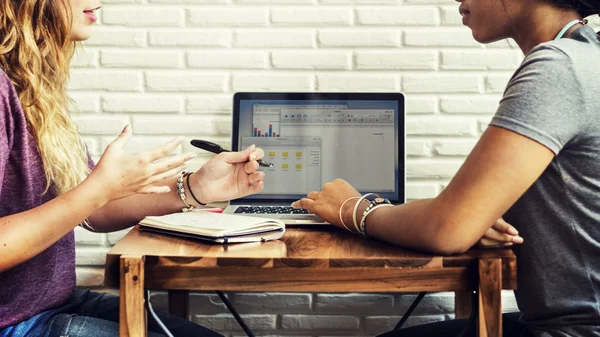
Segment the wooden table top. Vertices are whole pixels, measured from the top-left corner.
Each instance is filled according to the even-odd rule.
[[[210,281],[213,284],[220,284],[218,279],[227,277],[233,283],[240,273],[259,278],[281,277],[279,284],[274,284],[268,289],[290,289],[289,285],[282,288],[278,288],[280,284],[299,278],[310,278],[314,275],[328,273],[328,277],[341,277],[353,272],[358,279],[376,271],[387,278],[402,272],[422,273],[423,277],[450,277],[455,274],[465,278],[477,272],[477,261],[481,258],[502,258],[502,267],[503,289],[516,289],[516,257],[511,249],[474,249],[460,255],[446,256],[432,255],[398,247],[373,239],[367,239],[335,228],[322,226],[315,228],[288,228],[282,239],[263,243],[215,244],[142,231],[135,227],[107,253],[105,280],[107,286],[116,287],[119,283],[119,260],[121,256],[144,256],[146,263],[146,272],[162,279],[156,283],[162,285],[174,285],[166,274],[187,275],[187,279],[214,276]],[[238,283],[225,289],[261,289],[259,284],[253,288],[243,288]],[[177,283],[177,287],[184,287],[184,281]],[[455,282],[451,288],[460,287]],[[196,284],[195,289],[202,288]],[[310,285],[305,289],[312,289]]]

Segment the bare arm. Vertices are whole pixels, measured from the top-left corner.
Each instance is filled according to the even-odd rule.
[[[138,194],[110,202],[98,209],[88,218],[93,228],[99,232],[111,232],[121,230],[135,225],[146,216],[158,216],[181,211],[184,205],[177,192],[176,185],[177,178],[171,178],[161,183],[161,185],[170,187],[171,192],[162,194]],[[186,191],[186,201],[198,207],[187,190]]]
[[[183,155],[160,161],[179,145],[181,141],[173,141],[159,148],[140,154],[131,155],[123,153],[123,147],[131,135],[131,128],[126,128],[120,136],[108,147],[94,171],[80,184],[69,191],[38,207],[16,214],[0,218],[0,272],[7,270],[34,257],[55,243],[96,210],[101,208],[111,200],[117,200],[139,193],[159,193],[170,192],[167,188],[155,184],[172,176],[183,168],[183,163],[188,159]]]
[[[382,207],[369,214],[367,231],[369,235],[399,245],[416,249],[446,254],[458,253],[465,251],[475,244],[483,235],[518,199],[537,179],[544,171],[554,157],[554,153],[539,143],[513,132],[493,126],[487,129],[461,168],[444,191],[434,199],[421,200],[393,207]],[[344,181],[336,181],[319,192],[311,192],[308,197],[297,202],[294,206],[307,207],[312,212],[339,226],[338,210],[344,200],[358,194],[354,189],[350,190]],[[344,218],[346,223],[351,223],[353,207],[344,206]],[[359,208],[358,214],[361,215],[367,204],[365,201]]]
[[[198,206],[187,187],[188,180],[195,197],[204,204],[216,201],[225,201],[260,191],[263,187],[264,173],[258,171],[258,160],[264,157],[264,153],[262,149],[252,146],[241,152],[235,152],[221,153],[208,162],[197,172],[187,177],[185,181],[186,202],[194,206]],[[108,232],[120,230],[133,226],[146,216],[157,216],[181,211],[184,205],[176,189],[177,178],[169,178],[156,185],[169,186],[171,192],[162,194],[146,195],[138,194],[110,202],[92,214],[89,219],[93,227],[100,232]]]
[[[66,193],[36,208],[20,213],[0,218],[0,273],[32,258],[48,248],[69,232],[92,212],[107,202],[107,196],[96,192],[102,188],[98,183],[92,180],[86,180],[80,185]]]

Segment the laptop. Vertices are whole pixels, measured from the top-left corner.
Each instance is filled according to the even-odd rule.
[[[271,168],[259,167],[265,172],[264,189],[259,193],[231,201],[223,213],[229,213],[274,218],[284,221],[288,225],[303,225],[326,224],[323,220],[303,209],[292,209],[291,203],[306,196],[310,191],[319,191],[324,184],[338,178],[344,179],[362,193],[377,193],[396,204],[405,203],[405,101],[403,93],[235,93],[234,98],[232,142],[232,150],[238,151],[254,144],[265,151],[264,161],[273,164]]]

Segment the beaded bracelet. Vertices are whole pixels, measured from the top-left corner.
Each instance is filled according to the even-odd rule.
[[[202,206],[206,206],[206,203],[203,203],[198,200],[193,193],[192,189],[190,185],[190,178],[193,173],[190,173],[187,177],[187,184],[189,192],[192,197],[198,204]]]
[[[353,224],[355,228],[357,233],[361,233],[360,232],[359,224],[357,222],[356,214],[360,203],[367,197],[371,195],[374,195],[374,193],[369,193],[360,197],[358,201],[356,203],[353,210]]]
[[[185,206],[182,210],[183,212],[187,212],[191,211],[195,208],[187,202],[186,199],[184,184],[183,179],[191,174],[190,172],[183,171],[179,177],[177,181],[177,190],[181,199],[183,202]]]
[[[381,207],[393,206],[395,206],[390,203],[387,203],[383,204],[378,204],[371,208],[367,211],[365,212],[361,221],[360,228],[361,232],[360,233],[364,236],[368,236],[366,228],[367,224],[366,220],[367,216],[373,212],[375,210]],[[369,206],[370,206],[374,205],[373,201]]]

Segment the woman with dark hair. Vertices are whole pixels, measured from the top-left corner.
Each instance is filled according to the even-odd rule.
[[[262,150],[253,146],[241,152],[219,154],[195,173],[181,172],[194,153],[166,157],[182,143],[179,138],[155,149],[132,155],[123,150],[133,131],[128,125],[116,140],[108,146],[97,165],[92,162],[74,123],[67,112],[68,104],[66,89],[70,61],[76,42],[88,39],[100,5],[99,0],[0,0],[0,337],[110,337],[119,335],[119,297],[75,289],[75,249],[73,229],[79,224],[90,230],[104,232],[120,230],[135,225],[146,215],[161,215],[186,210],[209,202],[232,199],[260,191],[263,187],[264,173],[257,171],[259,159],[264,155]],[[214,332],[177,317],[159,312],[160,318],[175,336],[219,336]],[[150,319],[150,337],[163,336],[157,324]]]
[[[518,289],[515,294],[521,314],[504,316],[504,336],[600,336],[600,104],[600,38],[586,23],[585,17],[600,13],[600,0],[457,0],[464,24],[470,28],[475,39],[484,44],[507,38],[513,38],[526,56],[509,81],[495,116],[475,147],[449,185],[435,198],[391,206],[381,198],[362,196],[344,180],[327,183],[320,192],[312,192],[295,204],[342,228],[405,247],[444,254],[464,252],[478,242],[495,245],[513,245],[518,259]],[[455,336],[461,331],[465,321],[449,321],[390,332],[384,336]]]

